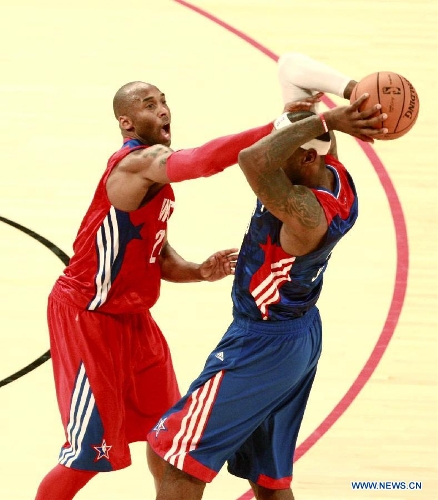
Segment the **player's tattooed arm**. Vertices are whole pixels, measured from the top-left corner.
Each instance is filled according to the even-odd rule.
[[[292,168],[293,163],[288,161],[302,144],[324,132],[321,120],[317,117],[310,117],[273,132],[252,146],[242,151],[239,156],[239,164],[254,192],[267,209],[286,224],[298,225],[308,228],[318,227],[324,219],[323,211],[312,191],[304,186],[294,185],[286,174],[284,170]]]
[[[315,228],[319,226],[324,218],[323,212],[320,205],[312,191],[305,186],[297,185],[289,185],[289,189],[283,189],[287,183],[288,179],[279,186],[277,190],[270,176],[263,175],[258,178],[258,197],[269,211],[286,223],[297,223],[306,228]],[[277,180],[282,176],[278,175]]]

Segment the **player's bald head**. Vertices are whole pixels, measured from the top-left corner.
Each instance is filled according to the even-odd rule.
[[[122,115],[127,115],[132,109],[133,105],[141,100],[140,93],[144,92],[152,88],[157,89],[154,85],[145,82],[139,81],[134,81],[126,84],[121,87],[116,93],[113,99],[113,108],[116,119],[117,119]]]

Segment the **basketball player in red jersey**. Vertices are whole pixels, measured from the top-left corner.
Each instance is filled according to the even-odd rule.
[[[213,140],[197,148],[174,152],[170,149],[171,137],[171,114],[163,93],[153,85],[142,82],[131,82],[118,89],[112,106],[123,137],[123,146],[110,158],[77,234],[73,247],[74,253],[67,268],[55,283],[48,302],[48,319],[51,352],[57,397],[66,439],[61,449],[57,466],[43,479],[37,491],[36,500],[70,500],[98,472],[117,470],[131,465],[129,442],[146,441],[147,434],[159,418],[180,396],[167,343],[150,314],[150,309],[159,297],[161,279],[177,282],[213,281],[234,273],[237,248],[217,252],[201,264],[186,262],[167,242],[167,224],[174,207],[174,195],[170,183],[215,174],[237,162],[238,153],[272,131],[272,122],[258,128]],[[148,464],[157,488],[161,480],[165,462],[148,448]]]

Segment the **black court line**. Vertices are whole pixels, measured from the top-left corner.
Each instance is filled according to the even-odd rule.
[[[53,243],[37,233],[7,218],[0,216],[0,222],[2,222],[21,231],[34,239],[46,247],[62,261],[64,265],[68,265],[70,258],[69,256]],[[0,387],[4,386],[14,381],[32,371],[52,357],[49,350],[39,357],[34,361],[18,371],[0,381]]]

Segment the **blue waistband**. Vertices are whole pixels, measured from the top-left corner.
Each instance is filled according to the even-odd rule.
[[[269,320],[254,320],[240,314],[234,310],[233,313],[234,323],[240,328],[246,331],[254,333],[256,332],[266,334],[283,334],[300,333],[308,330],[310,325],[315,319],[319,319],[319,312],[318,307],[314,306],[302,316],[297,318],[292,319],[275,321]]]

